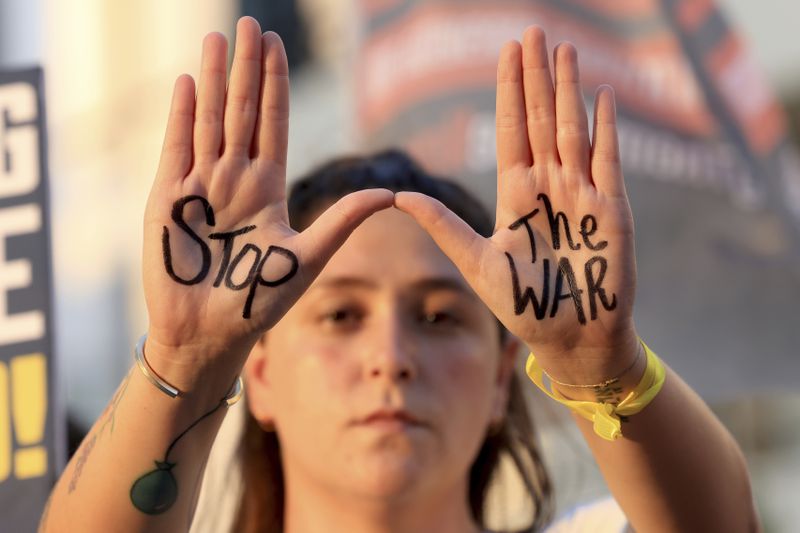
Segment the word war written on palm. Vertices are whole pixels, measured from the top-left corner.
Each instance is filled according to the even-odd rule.
[[[554,317],[558,313],[560,302],[566,299],[571,300],[575,309],[578,321],[582,325],[588,324],[584,303],[584,293],[589,305],[589,320],[596,320],[598,316],[598,302],[605,310],[612,311],[617,307],[616,294],[611,293],[610,298],[603,285],[608,268],[608,260],[598,253],[584,261],[583,268],[586,290],[580,288],[573,263],[568,255],[563,255],[556,260],[555,279],[551,278],[551,258],[541,258],[542,288],[538,297],[532,287],[521,285],[517,264],[512,255],[506,252],[511,278],[515,315],[522,315],[530,304],[537,320]],[[609,242],[593,238],[598,229],[598,219],[592,214],[585,214],[581,219],[579,232],[580,242],[573,238],[568,218],[564,212],[555,212],[548,196],[542,192],[536,198],[541,202],[549,229],[551,246],[554,253],[563,250],[576,252],[584,247],[592,252],[600,252],[607,248]],[[525,229],[530,243],[531,263],[538,263],[535,231],[531,221],[543,213],[537,208],[510,224],[508,228],[513,231]]]

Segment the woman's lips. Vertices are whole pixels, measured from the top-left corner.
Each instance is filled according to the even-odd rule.
[[[357,426],[389,430],[401,430],[418,427],[424,427],[424,425],[418,418],[403,410],[390,410],[383,409],[373,412],[357,420],[355,424]]]

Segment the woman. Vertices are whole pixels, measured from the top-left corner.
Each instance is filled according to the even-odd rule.
[[[361,486],[364,494],[380,494],[389,485],[423,486],[414,469],[424,470],[431,479],[446,478],[447,466],[458,475],[469,470],[467,492],[470,515],[479,522],[483,517],[485,494],[501,453],[510,454],[533,499],[537,526],[546,522],[550,505],[550,485],[536,447],[529,416],[512,369],[518,346],[466,284],[454,266],[414,221],[395,210],[387,210],[369,217],[340,248],[307,292],[252,351],[247,368],[249,409],[242,466],[246,490],[235,531],[281,531],[283,523],[285,495],[282,473],[292,474],[306,464],[317,476],[347,480],[341,491]],[[456,184],[429,177],[403,153],[389,151],[370,157],[334,160],[293,185],[287,206],[292,226],[305,229],[321,211],[346,194],[369,187],[423,193],[448,206],[481,235],[490,236],[494,226],[482,207]],[[390,431],[396,422],[409,422],[414,454],[401,451],[404,433]],[[488,405],[493,386],[498,388],[489,426],[475,423],[475,416]],[[360,367],[369,373],[368,379],[356,379]],[[291,487],[296,492],[309,495],[314,491]],[[303,505],[319,508],[323,503],[311,504],[304,498]],[[297,368],[308,365],[308,376]],[[386,460],[397,464],[387,469]]]
[[[42,527],[44,531],[174,531],[188,528],[211,444],[227,405],[237,398],[236,380],[247,362],[248,402],[254,419],[280,440],[284,531],[479,531],[482,525],[472,472],[485,441],[501,431],[507,416],[515,343],[500,334],[495,317],[536,356],[528,362],[532,378],[547,372],[558,399],[586,400],[572,406],[595,421],[575,416],[617,501],[637,531],[750,531],[757,528],[742,452],[701,401],[639,341],[632,319],[635,273],[632,221],[619,165],[612,90],[598,90],[591,146],[573,46],[562,43],[554,53],[555,88],[551,81],[543,32],[534,27],[502,49],[499,62],[497,110],[498,202],[494,234],[481,237],[463,220],[464,210],[421,193],[375,188],[322,198],[295,223],[309,226],[299,233],[289,228],[284,188],[288,108],[288,71],[281,41],[248,18],[240,20],[230,81],[226,92],[225,39],[216,33],[206,37],[196,100],[193,79],[182,75],[176,84],[162,158],[145,213],[144,282],[150,321],[147,339],[136,348],[138,362],[65,471],[53,493]],[[546,481],[533,470],[531,488],[545,502]],[[241,526],[259,509],[244,505]]]

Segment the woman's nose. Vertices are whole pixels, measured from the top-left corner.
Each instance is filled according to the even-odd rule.
[[[404,328],[400,320],[395,318],[390,320],[377,329],[372,337],[372,345],[367,348],[368,355],[365,367],[368,379],[388,379],[392,381],[409,381],[415,378],[418,372],[417,365],[416,343],[411,332]]]

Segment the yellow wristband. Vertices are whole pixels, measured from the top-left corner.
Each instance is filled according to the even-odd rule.
[[[641,339],[639,339],[646,353],[647,361],[645,372],[636,388],[617,404],[606,402],[597,402],[574,400],[567,399],[556,390],[548,390],[544,383],[543,372],[532,353],[529,355],[526,365],[526,372],[533,383],[552,399],[566,406],[579,415],[592,422],[595,433],[606,440],[612,441],[622,437],[620,416],[630,416],[639,412],[650,403],[662,388],[665,377],[665,368],[660,360]]]

